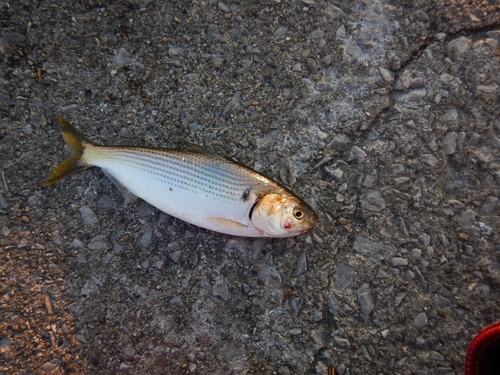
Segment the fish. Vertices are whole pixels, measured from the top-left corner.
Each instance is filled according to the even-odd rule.
[[[242,164],[192,144],[183,149],[175,149],[131,146],[102,146],[92,143],[61,116],[56,115],[63,138],[71,151],[70,156],[55,166],[42,185],[49,186],[64,178],[89,167],[99,167],[120,189],[142,199],[167,214],[199,227],[229,235],[247,237],[269,237],[278,238],[295,236],[312,230],[318,218],[312,207],[290,190],[271,179]]]

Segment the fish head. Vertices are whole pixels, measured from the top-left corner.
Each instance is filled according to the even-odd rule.
[[[251,220],[254,226],[263,232],[269,237],[288,237],[297,235],[312,230],[318,218],[313,209],[306,203],[299,198],[286,191],[278,193],[269,193],[262,196],[255,205],[251,213]]]

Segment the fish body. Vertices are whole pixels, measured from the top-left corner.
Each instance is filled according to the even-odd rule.
[[[294,194],[274,181],[247,167],[193,145],[182,150],[172,149],[119,146],[97,146],[87,140],[63,118],[58,116],[64,138],[72,150],[72,155],[54,168],[43,185],[49,185],[79,170],[93,166],[99,167],[118,185],[163,211],[192,224],[211,230],[237,236],[256,237],[289,237],[311,230],[318,219],[312,208]]]

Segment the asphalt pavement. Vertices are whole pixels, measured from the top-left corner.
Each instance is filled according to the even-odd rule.
[[[478,330],[500,318],[500,7],[497,1],[351,1],[289,0],[222,2],[207,0],[180,1],[22,0],[0,3],[0,374],[327,374],[334,367],[338,374],[462,374],[467,345]],[[233,237],[197,228],[163,213],[141,200],[130,203],[98,168],[87,169],[49,187],[40,187],[50,169],[68,155],[54,115],[61,114],[96,144],[183,148],[187,141],[243,163],[291,188],[312,205],[321,219],[313,232],[289,239],[253,239]]]

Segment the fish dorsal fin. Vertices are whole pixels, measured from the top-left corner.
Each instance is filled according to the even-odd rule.
[[[188,142],[186,146],[183,150],[184,151],[196,153],[205,155],[217,158],[225,158],[221,156],[198,145],[191,143]]]

